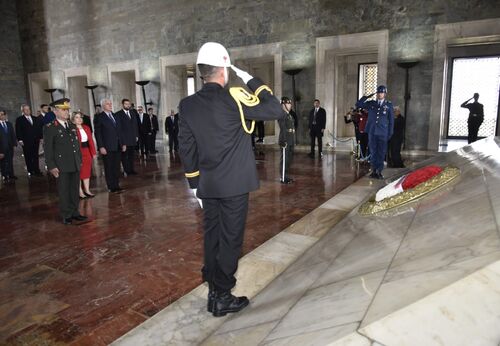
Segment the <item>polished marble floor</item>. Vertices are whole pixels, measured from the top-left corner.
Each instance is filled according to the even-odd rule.
[[[92,190],[98,196],[80,202],[81,212],[89,216],[92,221],[79,226],[63,226],[58,216],[56,191],[53,178],[29,178],[24,174],[23,161],[18,151],[16,157],[16,174],[19,178],[16,183],[0,184],[0,344],[45,344],[106,345],[149,318],[200,284],[200,271],[202,254],[202,212],[188,190],[180,163],[176,158],[162,152],[147,161],[135,161],[139,175],[123,178],[120,184],[127,190],[121,194],[109,194],[106,190],[102,170],[97,162],[95,169],[98,176],[92,179]],[[280,185],[278,173],[279,155],[277,151],[268,149],[257,155],[257,165],[261,181],[261,189],[252,193],[243,254],[248,253],[313,210],[366,173],[368,168],[355,162],[348,153],[327,153],[323,159],[310,160],[305,153],[297,153],[292,171],[294,185]]]

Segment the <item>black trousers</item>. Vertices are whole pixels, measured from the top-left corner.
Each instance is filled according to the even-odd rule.
[[[153,131],[149,138],[150,144],[149,143],[149,147],[151,151],[152,152],[156,152],[156,137],[157,131]]]
[[[57,186],[59,198],[60,213],[63,218],[68,218],[79,215],[78,207],[79,205],[79,194],[80,174],[79,170],[74,172],[60,172],[57,181]]]
[[[256,123],[257,137],[260,139],[258,140],[263,140],[265,136],[265,130],[264,121],[256,121]]]
[[[135,146],[127,146],[126,150],[125,152],[121,152],[121,162],[125,173],[130,174],[128,173],[134,172],[134,162],[135,150]]]
[[[234,275],[238,267],[238,260],[241,253],[245,226],[248,209],[248,203],[249,195],[247,194],[227,198],[213,199],[203,199],[204,219],[204,266],[202,270],[203,280],[208,282],[211,288],[222,291],[229,291],[236,285],[236,279]]]
[[[4,158],[0,160],[0,167],[1,175],[4,177],[12,177],[14,176],[13,165],[13,156],[14,152],[13,148],[6,148],[4,151]]]
[[[121,151],[107,151],[107,155],[103,155],[103,159],[105,175],[107,186],[109,190],[114,190],[119,188],[120,165]]]
[[[359,140],[361,152],[362,157],[366,157],[368,154],[368,134],[366,133],[359,133]]]
[[[171,152],[173,148],[173,150],[178,151],[178,135],[176,134],[170,135],[169,133],[169,151]]]
[[[150,141],[149,136],[148,134],[140,134],[139,137],[139,145],[141,156],[147,156],[149,153],[149,145]]]
[[[403,161],[401,157],[401,150],[403,139],[404,138],[399,138],[393,136],[389,142],[389,147],[388,154],[389,152],[388,164],[393,167],[396,168],[400,168],[404,167]]]
[[[281,181],[283,181],[287,178],[289,178],[289,173],[290,167],[293,161],[294,147],[294,145],[288,145],[283,149],[282,147],[281,150],[280,167],[280,171]]]
[[[469,144],[478,140],[478,132],[483,120],[481,119],[469,118],[468,121],[468,142]]]
[[[23,152],[27,169],[28,172],[32,174],[35,173],[40,173],[39,162],[39,144],[40,142],[38,140],[33,142],[28,143],[24,142],[23,148]]]
[[[310,153],[313,154],[315,153],[315,146],[316,140],[317,138],[318,147],[318,151],[321,155],[322,151],[322,137],[323,135],[320,131],[319,133],[314,131],[315,132],[311,131],[310,133],[311,143],[311,148]]]

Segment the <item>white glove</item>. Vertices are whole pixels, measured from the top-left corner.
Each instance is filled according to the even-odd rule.
[[[202,200],[201,199],[197,197],[196,192],[197,194],[197,188],[193,189],[190,190],[192,191],[194,196],[197,200],[200,206],[200,208],[204,209],[203,208]]]
[[[237,76],[241,78],[244,83],[247,84],[249,80],[251,80],[253,77],[248,73],[238,68],[233,65],[231,65],[231,69],[235,72]]]

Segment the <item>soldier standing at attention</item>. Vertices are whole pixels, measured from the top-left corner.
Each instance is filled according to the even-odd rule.
[[[468,144],[477,141],[479,129],[484,119],[484,114],[483,105],[478,102],[479,94],[474,92],[473,98],[466,101],[461,104],[461,107],[469,109],[469,115],[467,123],[468,123]],[[473,99],[474,99],[474,103],[468,103]]]
[[[384,85],[377,86],[377,100],[365,101],[375,94],[364,96],[356,102],[356,107],[368,110],[368,121],[365,129],[368,134],[369,142],[371,170],[370,178],[384,179],[382,172],[384,165],[384,160],[386,155],[388,142],[392,136],[394,125],[394,113],[392,103],[386,99],[387,89]]]
[[[79,200],[80,170],[82,159],[76,126],[69,121],[69,112],[70,106],[69,99],[63,98],[52,103],[51,105],[54,109],[56,120],[48,124],[44,128],[44,146],[45,158],[48,171],[56,178],[59,198],[60,210],[63,224],[67,225],[72,224],[72,220],[79,221],[83,221],[88,218],[79,214],[78,210]]]
[[[230,293],[236,282],[235,274],[241,250],[248,207],[249,192],[258,189],[259,184],[254,155],[251,145],[251,135],[256,124],[246,119],[261,120],[278,120],[284,116],[280,103],[272,94],[271,89],[259,80],[232,65],[227,51],[220,43],[208,42],[203,45],[198,52],[197,65],[204,84],[200,91],[181,100],[179,107],[179,133],[180,155],[189,184],[204,210],[204,266],[202,270],[203,280],[208,282],[209,288],[207,310],[217,317],[239,311],[249,304],[247,297],[236,297]],[[253,93],[248,92],[242,88],[225,89],[229,79],[229,66],[233,69]]]
[[[280,165],[281,183],[284,184],[290,184],[294,181],[289,177],[289,171],[293,158],[294,149],[295,143],[295,119],[292,115],[290,111],[292,106],[291,101],[288,97],[282,97],[281,101],[282,107],[287,116],[278,121],[280,129],[279,140],[279,144],[282,149]]]

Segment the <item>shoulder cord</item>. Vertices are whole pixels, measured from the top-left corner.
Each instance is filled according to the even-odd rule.
[[[250,129],[247,128],[245,117],[243,112],[242,103],[248,107],[253,107],[259,104],[260,102],[259,98],[256,95],[258,95],[259,91],[262,87],[258,89],[255,96],[244,89],[240,87],[232,87],[229,91],[231,95],[236,102],[238,107],[243,128],[246,133],[252,134],[255,128],[255,120],[252,119]],[[265,89],[271,91],[267,86]]]

